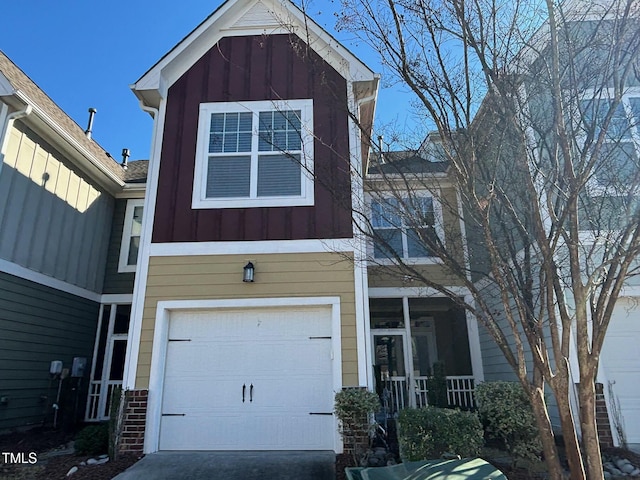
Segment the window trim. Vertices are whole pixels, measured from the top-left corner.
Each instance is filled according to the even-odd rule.
[[[410,195],[417,197],[430,198],[433,206],[434,224],[433,228],[443,244],[446,244],[446,239],[444,235],[442,206],[438,199],[440,196],[440,190],[435,191],[430,191],[424,190],[411,192],[407,195],[397,195],[392,192],[381,192],[374,195],[368,193],[367,204],[367,211],[371,223],[373,219],[373,215],[372,202],[386,199],[399,197],[404,198]],[[405,248],[408,255],[406,226],[400,227],[402,238],[403,252],[402,261],[407,264],[414,265],[442,264],[443,260],[438,255],[433,255],[426,257],[412,257],[404,256]],[[374,240],[373,236],[368,243],[367,248],[367,252],[370,264],[381,265],[397,265],[396,258],[380,257],[375,257],[375,249]],[[370,227],[374,229],[372,222]]]
[[[313,99],[302,99],[300,100],[275,100],[235,102],[200,103],[192,200],[192,209],[233,208],[277,207],[284,206],[314,206],[314,181],[313,177],[314,167]],[[252,126],[253,134],[257,136],[257,126],[255,119],[259,112],[278,111],[285,110],[301,110],[301,196],[245,197],[217,198],[206,198],[206,190],[209,152],[207,146],[209,142],[210,117],[212,113],[251,112],[254,116],[254,122]],[[252,149],[250,153],[251,159],[251,182],[257,174],[257,163],[259,151]],[[257,141],[252,143],[257,146]]]
[[[137,261],[135,265],[129,265],[128,262],[131,235],[132,231],[132,225],[134,213],[136,207],[144,207],[144,199],[129,199],[127,202],[124,218],[124,222],[120,248],[120,252],[118,266],[118,273],[124,273],[135,272],[137,268]]]
[[[594,174],[587,183],[587,192],[588,196],[593,198],[602,197],[613,197],[620,196],[620,192],[611,189],[611,187],[600,183]],[[579,101],[596,101],[613,100],[615,92],[613,88],[606,88],[601,90],[595,89],[586,89],[579,98]],[[640,87],[629,87],[623,92],[619,105],[623,108],[626,115],[633,114],[629,102],[629,98],[640,98]],[[623,141],[618,140],[619,144],[626,143],[631,143],[634,147],[637,155],[640,160],[640,118],[636,118],[637,124],[634,126],[629,126],[630,139]],[[578,138],[583,146],[586,139],[586,134],[581,134]],[[608,142],[606,138],[603,144],[616,143],[616,140]],[[609,128],[613,128],[610,123]]]

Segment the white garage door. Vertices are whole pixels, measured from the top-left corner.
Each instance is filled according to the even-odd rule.
[[[164,382],[159,449],[166,450],[334,450],[335,427],[333,411],[333,384],[331,354],[331,311],[327,308],[288,308],[279,309],[224,310],[205,312],[173,312],[170,319]]]
[[[640,343],[640,305],[636,299],[620,298],[617,303],[606,337],[601,358],[601,366],[609,382],[614,382],[613,391],[620,403],[620,408],[623,418],[626,436],[629,443],[640,443],[640,354],[638,350]]]

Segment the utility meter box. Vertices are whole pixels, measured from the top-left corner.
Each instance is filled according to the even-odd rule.
[[[85,375],[87,363],[87,357],[74,357],[71,370],[71,377],[84,377]]]
[[[63,366],[63,362],[59,360],[55,360],[50,362],[50,374],[53,375],[57,375],[61,374]]]

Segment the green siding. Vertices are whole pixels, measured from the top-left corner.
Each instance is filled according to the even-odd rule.
[[[70,368],[74,356],[86,357],[90,366],[99,310],[98,303],[66,293],[20,278],[0,272],[0,397],[8,397],[8,403],[0,406],[0,431],[18,427],[39,424],[44,420],[49,424],[54,420],[51,405],[55,402],[58,383],[50,380],[49,367],[51,360],[62,360],[64,368]],[[83,418],[89,372],[80,384],[77,408],[75,392],[71,388],[78,386],[76,379],[66,379],[63,383],[63,393],[60,404],[59,424],[65,424],[73,419],[75,410],[78,419]]]
[[[121,243],[124,225],[124,220],[127,202],[127,199],[119,199],[115,202],[111,232],[109,240],[103,290],[103,294],[128,294],[133,292],[135,273],[118,273],[118,266]]]

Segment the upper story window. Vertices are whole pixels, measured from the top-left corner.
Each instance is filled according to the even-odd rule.
[[[313,205],[313,133],[312,100],[291,100],[285,101],[231,102],[200,104],[196,166],[192,206],[196,208],[224,208]]]
[[[373,255],[375,259],[394,259],[396,255],[403,259],[424,259],[433,258],[437,256],[427,248],[425,240],[439,234],[437,226],[436,217],[440,215],[439,206],[431,196],[414,196],[410,198],[379,198],[371,200],[371,222],[374,234]]]
[[[138,252],[140,245],[140,240],[142,225],[143,205],[144,199],[135,199],[133,200],[128,200],[125,213],[122,238],[119,259],[118,272],[135,272],[137,263]]]
[[[594,177],[589,185],[589,191],[592,196],[628,194],[631,187],[636,184],[640,170],[640,91],[634,95],[630,94],[623,96],[621,102],[615,107],[603,139],[603,144],[599,155],[602,160],[596,167],[594,171]],[[594,143],[598,139],[607,116],[612,106],[612,101],[605,97],[586,99],[581,102],[582,117],[585,130],[585,138],[589,129],[593,129]]]

